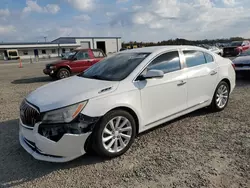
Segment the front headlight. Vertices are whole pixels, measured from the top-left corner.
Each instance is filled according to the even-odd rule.
[[[42,122],[46,124],[53,123],[68,123],[75,119],[75,118],[82,110],[86,105],[87,103],[87,101],[86,101],[79,103],[63,108],[56,110],[51,111],[46,113],[45,114],[43,118]]]

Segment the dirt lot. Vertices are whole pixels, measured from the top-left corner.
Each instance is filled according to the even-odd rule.
[[[223,112],[210,114],[205,110],[200,110],[174,121],[165,124],[138,137],[130,150],[124,155],[115,159],[105,161],[93,155],[84,156],[72,162],[64,164],[56,164],[38,161],[34,159],[21,148],[18,141],[18,110],[21,100],[30,92],[38,87],[52,81],[48,77],[43,75],[42,70],[44,64],[32,65],[26,65],[20,70],[17,65],[7,66],[0,65],[0,187],[114,187],[217,187],[250,187],[250,80],[237,80],[237,87],[232,95],[228,106]]]

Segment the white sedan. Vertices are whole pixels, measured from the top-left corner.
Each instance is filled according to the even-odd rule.
[[[37,159],[54,162],[64,162],[72,160],[85,154],[91,147],[100,155],[106,157],[115,157],[123,154],[130,148],[137,134],[183,115],[204,107],[208,107],[214,111],[221,111],[228,105],[229,97],[235,86],[235,72],[231,60],[223,58],[203,48],[188,46],[163,46],[159,47],[148,47],[123,51],[106,58],[79,75],[51,83],[37,89],[25,98],[20,107],[20,123],[19,140],[24,149]]]

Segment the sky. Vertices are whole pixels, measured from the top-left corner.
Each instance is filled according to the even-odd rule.
[[[56,38],[69,36],[94,37],[119,36],[124,42],[135,41],[153,42],[178,38],[183,38],[191,40],[226,38],[240,36],[250,38],[250,5],[249,0],[0,0],[0,41],[5,42],[44,42],[45,40],[50,41]]]

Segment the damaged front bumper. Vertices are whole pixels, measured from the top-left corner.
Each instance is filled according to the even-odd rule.
[[[84,129],[79,129],[78,132],[74,129],[75,130],[66,130],[63,128],[65,132],[63,134],[62,130],[58,129],[59,125],[49,125],[44,126],[40,123],[36,123],[34,127],[29,127],[23,124],[21,119],[19,125],[19,140],[22,147],[36,159],[44,161],[53,162],[65,162],[70,161],[79,157],[86,153],[85,148],[85,144],[87,140],[90,136],[97,120],[96,118],[94,122],[93,118],[91,123],[89,119],[87,124],[85,120],[85,125],[87,125]],[[62,128],[66,125],[60,125]],[[67,127],[70,125],[65,126]]]

